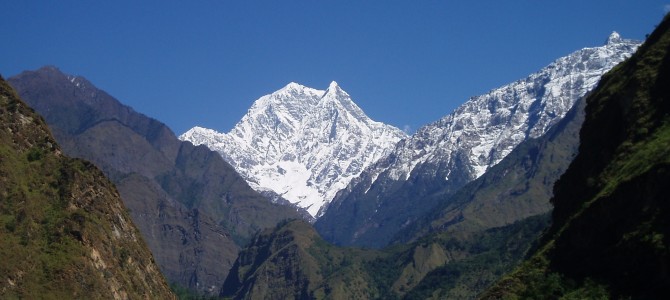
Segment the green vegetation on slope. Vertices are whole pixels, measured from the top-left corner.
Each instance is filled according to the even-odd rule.
[[[315,298],[321,299],[415,299],[453,297],[465,299],[472,298],[487,287],[521,260],[542,229],[546,228],[548,216],[544,215],[524,220],[504,227],[459,236],[445,233],[431,235],[411,244],[396,246],[382,250],[357,249],[333,246],[322,239],[310,225],[302,221],[291,221],[258,235],[248,247],[242,250],[221,292],[222,296],[243,299]]]
[[[667,200],[667,185],[670,181],[670,63],[670,15],[666,17],[633,57],[604,76],[599,86],[587,100],[586,120],[581,131],[581,142],[579,154],[555,187],[553,224],[540,249],[534,255],[485,294],[483,298],[562,298],[567,299],[600,298],[667,298],[670,294],[670,240],[670,204]]]
[[[147,248],[121,202],[114,186],[91,163],[65,157],[47,129],[44,120],[24,104],[4,80],[0,78],[0,209],[0,294],[0,298],[56,299],[83,298],[174,298]]]
[[[548,225],[549,215],[545,214],[524,219],[507,226],[485,230],[474,234],[466,239],[459,240],[451,238],[442,243],[446,249],[456,248],[446,242],[455,243],[466,255],[463,259],[450,261],[444,265],[436,268],[428,273],[404,298],[409,299],[473,299],[521,261],[542,232]]]

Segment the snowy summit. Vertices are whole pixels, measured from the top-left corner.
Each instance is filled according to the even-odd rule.
[[[195,127],[178,137],[197,145],[203,144],[220,153],[249,183],[254,189],[264,192],[270,191],[305,209],[313,216],[317,217],[321,208],[331,200],[339,190],[345,187],[367,167],[386,155],[405,134],[395,127],[371,120],[352,100],[350,96],[334,80],[325,91],[311,88],[292,82],[279,90],[256,100],[245,116],[229,133],[221,133],[210,129]]]

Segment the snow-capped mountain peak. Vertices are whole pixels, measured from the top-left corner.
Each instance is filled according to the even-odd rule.
[[[369,119],[337,83],[333,80],[326,91],[311,88],[292,82],[279,90],[256,100],[247,113],[228,134],[220,133],[210,129],[195,127],[180,136],[181,140],[187,140],[197,145],[204,144],[217,151],[257,190],[271,191],[308,210],[313,216],[317,215],[322,206],[330,201],[338,190],[343,188],[365,168],[388,153],[405,134],[397,128]]]
[[[336,81],[332,81],[329,85],[328,89],[326,90],[326,94],[331,93],[337,94],[340,93],[347,94],[345,95],[349,96],[345,91],[341,89],[341,88]]]
[[[272,95],[282,95],[301,94],[305,94],[316,95],[323,94],[324,91],[311,88],[305,86],[295,82],[291,82],[281,89],[271,94]]]

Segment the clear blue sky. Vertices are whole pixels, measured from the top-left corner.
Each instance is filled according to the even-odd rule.
[[[46,65],[55,65],[65,72],[86,77],[97,86],[138,111],[164,122],[178,134],[196,125],[227,131],[241,118],[255,99],[276,90],[292,81],[324,90],[332,80],[337,81],[372,119],[414,130],[447,114],[470,97],[524,77],[560,57],[583,47],[602,45],[611,31],[616,30],[625,38],[644,39],[670,8],[670,1],[639,0],[575,1],[293,1],[31,1],[2,0],[0,23],[2,30],[0,74],[8,77]]]

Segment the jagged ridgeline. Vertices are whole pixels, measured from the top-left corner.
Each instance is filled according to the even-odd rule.
[[[555,186],[553,223],[541,246],[532,257],[498,283],[483,296],[487,299],[516,298],[554,299],[562,298],[579,299],[667,299],[670,294],[670,206],[667,189],[670,182],[670,25],[670,17],[666,16],[634,56],[604,76],[598,87],[587,100],[586,115],[580,134],[579,154]]]
[[[614,31],[603,46],[584,48],[560,58],[529,76],[470,99],[457,108],[454,112],[433,123],[425,125],[414,134],[398,143],[392,152],[367,168],[334,198],[323,216],[314,224],[325,239],[339,245],[353,245],[371,247],[382,247],[393,241],[398,234],[407,227],[422,226],[425,214],[431,214],[436,206],[458,204],[460,196],[455,196],[465,185],[488,174],[480,183],[498,181],[490,171],[525,141],[541,138],[566,115],[576,102],[595,87],[602,74],[630,56],[637,49],[639,42],[623,38]],[[507,210],[507,225],[521,217],[548,210],[547,196],[541,195],[541,199],[529,199],[529,205],[518,206],[522,211]],[[532,187],[544,195],[542,184],[551,186],[555,178],[554,170],[548,170],[546,182]],[[531,173],[518,169],[513,171],[525,179]],[[545,166],[558,165],[549,159]],[[529,148],[542,149],[541,144]],[[484,198],[498,197],[493,193]],[[566,170],[562,165],[555,170]],[[531,153],[529,157],[542,158]],[[508,175],[508,180],[516,180]]]
[[[0,191],[0,299],[69,299],[76,298],[89,299],[110,298],[123,299],[132,298],[175,299],[158,268],[153,257],[126,210],[114,185],[91,163],[63,155],[48,129],[44,120],[22,101],[4,79],[0,78]]]
[[[411,241],[433,232],[451,232],[455,233],[472,232],[503,226],[525,218],[550,212],[553,207],[550,202],[553,186],[567,168],[577,153],[579,144],[579,133],[584,117],[585,99],[578,100],[570,111],[541,138],[524,141],[499,163],[477,179],[467,184],[453,195],[437,194],[433,196],[439,204],[434,207],[418,221],[405,227],[395,236],[394,243]]]

